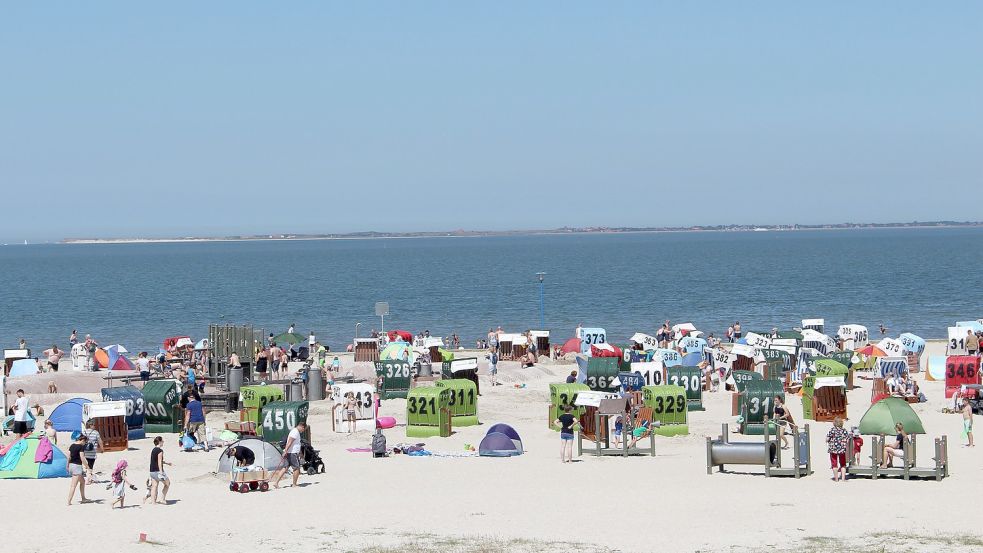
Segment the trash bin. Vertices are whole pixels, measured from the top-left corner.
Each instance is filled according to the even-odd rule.
[[[287,401],[291,401],[294,402],[299,401],[303,401],[303,381],[298,379],[294,379],[287,387]]]
[[[419,363],[418,376],[425,377],[429,377],[433,375],[432,368],[432,363]]]
[[[325,383],[320,369],[312,366],[308,371],[308,401],[319,401],[324,399],[325,391]]]
[[[228,369],[227,376],[227,387],[229,392],[234,392],[238,393],[240,391],[243,381],[243,369],[240,367],[233,367]]]

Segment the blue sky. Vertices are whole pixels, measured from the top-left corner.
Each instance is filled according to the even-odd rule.
[[[8,202],[0,221],[0,241],[90,236],[173,236],[195,234],[545,228],[567,225],[654,225],[982,219],[983,153],[983,3],[831,2],[809,4],[780,2],[511,3],[507,2],[251,3],[6,3],[0,17],[0,175]]]

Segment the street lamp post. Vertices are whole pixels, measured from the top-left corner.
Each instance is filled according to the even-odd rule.
[[[546,273],[544,272],[538,272],[536,275],[538,278],[540,285],[540,330],[545,330],[545,314],[544,291],[544,281]]]

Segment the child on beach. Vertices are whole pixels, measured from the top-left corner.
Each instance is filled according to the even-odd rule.
[[[968,440],[967,447],[975,447],[972,430],[973,426],[973,412],[969,401],[967,398],[963,398],[963,402],[961,412],[963,416],[963,435],[967,437]]]
[[[492,386],[496,386],[499,385],[497,378],[498,368],[497,370],[498,356],[497,352],[493,349],[489,349],[489,353],[487,357],[489,364],[489,373]]]
[[[830,458],[833,475],[832,479],[834,482],[840,480],[846,481],[846,455],[849,439],[849,434],[843,427],[843,419],[837,416],[834,420],[834,425],[827,434],[826,441]]]
[[[361,405],[352,392],[348,392],[345,397],[344,410],[345,420],[347,421],[348,433],[356,433],[356,408],[359,412],[361,409]]]
[[[615,421],[614,425],[613,438],[613,444],[615,448],[620,447],[623,431],[624,425],[623,416],[618,416]]]
[[[111,504],[111,509],[115,508],[115,504],[119,503],[120,508],[124,507],[125,492],[127,485],[132,491],[138,488],[130,482],[126,476],[126,471],[128,464],[126,460],[120,460],[117,465],[112,474],[112,480],[113,500]]]

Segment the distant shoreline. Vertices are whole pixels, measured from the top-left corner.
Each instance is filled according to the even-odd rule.
[[[821,225],[732,225],[677,227],[583,227],[579,228],[565,227],[556,229],[493,231],[469,231],[461,230],[441,232],[410,232],[398,233],[366,232],[327,234],[284,234],[207,237],[180,237],[158,238],[124,237],[118,238],[68,238],[61,240],[59,244],[130,244],[208,242],[273,241],[350,240],[417,238],[452,238],[551,235],[664,233],[697,232],[785,232],[825,230],[901,229],[950,228],[972,228],[983,227],[983,222],[934,221],[929,222],[895,223],[848,223]]]

